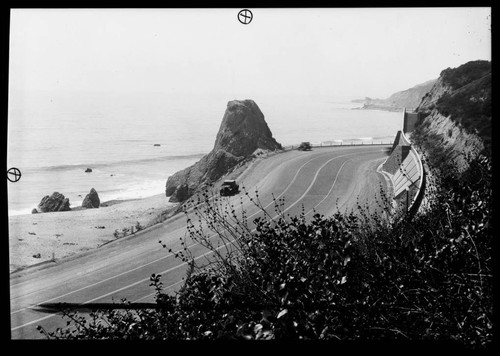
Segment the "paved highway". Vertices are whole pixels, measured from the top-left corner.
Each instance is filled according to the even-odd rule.
[[[47,330],[65,326],[66,322],[58,312],[43,309],[45,303],[73,303],[91,306],[96,303],[118,303],[123,297],[132,302],[154,302],[154,292],[149,285],[151,273],[161,274],[165,292],[173,292],[181,286],[187,265],[167,251],[170,247],[174,251],[181,250],[181,243],[186,234],[186,216],[181,213],[162,223],[127,238],[122,238],[83,255],[60,261],[56,263],[11,274],[10,282],[11,320],[11,339],[32,339],[44,337],[35,328],[40,324]],[[286,214],[297,215],[303,211],[307,217],[313,216],[313,210],[326,215],[355,208],[360,199],[370,202],[370,209],[378,209],[372,198],[380,193],[379,185],[387,187],[386,179],[376,170],[386,157],[387,146],[357,146],[346,147],[314,148],[311,152],[291,151],[275,155],[255,162],[238,179],[240,187],[244,186],[251,197],[258,190],[260,202],[272,216],[276,215],[272,196],[284,199],[284,208]],[[224,203],[234,204],[240,210],[242,200],[249,221],[263,213],[247,199],[240,195],[223,199]],[[200,263],[210,252],[201,245],[191,244],[190,249]],[[160,239],[168,248],[161,248]]]

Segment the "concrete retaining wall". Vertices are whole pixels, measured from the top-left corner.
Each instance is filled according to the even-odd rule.
[[[408,212],[418,210],[418,205],[422,197],[423,191],[425,176],[420,156],[412,146],[410,142],[403,132],[399,131],[397,135],[390,155],[384,163],[382,168],[390,177],[393,185],[394,193],[394,199],[398,207]]]
[[[406,112],[406,110],[405,109],[404,114],[403,132],[408,133],[412,132],[414,129],[418,121],[419,121],[420,115],[419,113],[414,113]]]
[[[409,154],[407,156],[402,162],[392,177],[394,185],[394,195],[396,198],[409,187],[416,184],[420,178],[421,174],[418,163],[418,158],[412,150],[409,150]]]
[[[397,173],[400,167],[402,162],[406,160],[410,151],[410,146],[396,146],[391,152],[391,154],[383,165],[383,169],[388,173],[393,175]]]

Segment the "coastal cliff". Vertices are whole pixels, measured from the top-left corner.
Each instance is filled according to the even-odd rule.
[[[491,148],[491,61],[473,61],[456,68],[443,70],[432,88],[423,98],[416,111],[420,113],[422,117],[411,137],[435,164],[445,167],[449,164],[460,172],[468,168],[467,160],[473,158],[482,153],[488,155]]]
[[[247,159],[257,150],[272,151],[281,149],[281,145],[274,139],[261,111],[253,100],[236,100],[228,102],[212,151],[203,157],[193,165],[170,176],[166,183],[166,195],[170,202],[182,202],[189,198],[200,188],[214,182],[229,172],[233,167]]]
[[[375,109],[391,111],[400,111],[404,108],[412,110],[417,107],[426,93],[432,88],[436,81],[436,79],[434,79],[405,90],[397,92],[385,99],[374,99],[367,97],[364,99],[353,100],[352,102],[363,103],[363,107],[360,109]]]

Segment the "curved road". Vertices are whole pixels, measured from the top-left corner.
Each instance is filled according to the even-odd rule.
[[[11,274],[10,282],[11,320],[11,339],[31,339],[44,337],[35,328],[39,325],[52,332],[57,327],[64,327],[66,322],[57,311],[43,308],[43,304],[58,303],[73,303],[90,307],[96,303],[114,303],[124,298],[132,302],[154,302],[154,292],[148,280],[152,273],[161,274],[165,292],[173,292],[181,286],[187,265],[167,250],[179,251],[182,247],[181,243],[186,235],[186,215],[178,214],[163,223],[142,231],[132,236],[115,241],[83,255],[59,261],[55,264]],[[354,210],[361,200],[368,202],[370,209],[384,209],[374,203],[373,197],[380,193],[380,186],[387,187],[386,179],[375,170],[385,159],[388,146],[357,146],[346,147],[316,148],[309,152],[291,151],[275,155],[255,162],[237,179],[239,183],[254,199],[256,190],[261,204],[271,216],[276,216],[273,199],[284,200],[282,209],[286,214],[297,215],[303,212],[308,219],[316,212],[327,215],[339,210]],[[234,205],[237,212],[242,208],[246,211],[249,222],[264,213],[241,192],[238,196],[220,199],[221,206]],[[192,243],[190,249],[197,261],[201,262],[211,254],[205,247]],[[162,248],[159,241],[167,247]]]

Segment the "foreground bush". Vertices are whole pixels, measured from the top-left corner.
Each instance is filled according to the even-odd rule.
[[[175,297],[162,294],[160,275],[153,275],[150,282],[156,290],[156,309],[94,312],[88,318],[68,312],[70,328],[53,332],[42,330],[49,338],[206,339],[320,339],[347,340],[446,340],[457,341],[468,346],[487,346],[492,340],[492,303],[493,296],[492,267],[491,166],[488,159],[482,157],[471,163],[471,168],[458,178],[448,175],[439,185],[425,212],[412,217],[404,216],[388,221],[361,214],[337,214],[327,217],[316,214],[309,220],[304,216],[290,217],[282,213],[283,201],[275,201],[275,208],[278,214],[274,219],[264,210],[259,218],[249,223],[246,213],[213,198],[207,193],[197,199],[194,217],[188,217],[188,238],[202,244],[214,252],[211,262],[203,266],[195,264],[187,249],[178,253],[191,266],[184,286]],[[246,196],[261,209],[258,194],[253,197]]]

